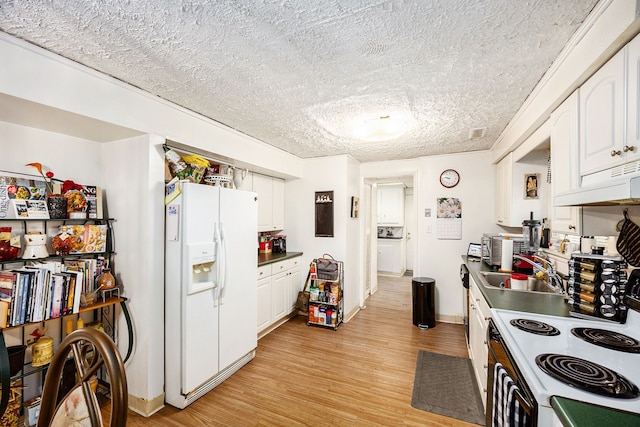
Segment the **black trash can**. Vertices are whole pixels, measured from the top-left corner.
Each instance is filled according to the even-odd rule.
[[[435,280],[428,277],[416,277],[412,279],[412,288],[413,324],[421,329],[426,329],[436,327],[435,318]]]

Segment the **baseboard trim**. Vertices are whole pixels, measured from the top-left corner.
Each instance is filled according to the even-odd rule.
[[[436,314],[436,320],[440,322],[446,323],[459,324],[463,324],[463,321],[462,316],[458,315],[448,315]]]
[[[128,407],[134,412],[142,416],[147,417],[152,415],[157,412],[164,407],[164,393],[150,400],[128,394]]]

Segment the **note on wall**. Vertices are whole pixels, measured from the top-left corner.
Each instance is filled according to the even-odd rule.
[[[461,203],[458,198],[443,198],[437,198],[436,235],[438,239],[449,239],[453,240],[462,238],[462,222]]]

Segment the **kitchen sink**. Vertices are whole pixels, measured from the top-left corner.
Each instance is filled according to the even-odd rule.
[[[500,288],[508,291],[523,292],[531,292],[555,294],[562,296],[554,287],[550,285],[544,280],[540,279],[536,279],[532,287],[530,283],[528,290],[520,290],[508,288],[505,288],[505,281],[510,275],[509,273],[491,272],[480,272],[480,277],[484,286],[487,287]]]

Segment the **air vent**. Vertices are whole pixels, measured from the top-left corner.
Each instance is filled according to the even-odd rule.
[[[634,173],[640,172],[640,161],[634,161],[619,166],[613,167],[610,171],[610,177],[613,178],[631,174],[636,174]]]
[[[484,128],[480,128],[470,129],[468,139],[473,139],[485,137],[486,135],[487,128],[486,127]]]

